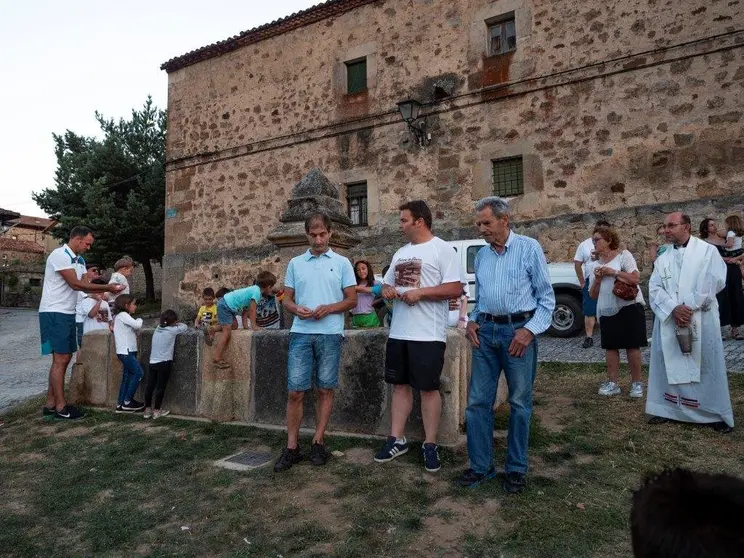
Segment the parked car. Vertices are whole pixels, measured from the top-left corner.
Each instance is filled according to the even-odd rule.
[[[583,329],[582,291],[572,263],[557,262],[548,264],[550,278],[555,294],[556,304],[552,319],[552,324],[546,333],[558,337],[573,337]],[[474,263],[477,252],[487,244],[483,239],[448,241],[460,255],[462,272],[469,285],[469,311],[472,311],[476,301]],[[376,279],[381,282],[382,276],[377,275]]]

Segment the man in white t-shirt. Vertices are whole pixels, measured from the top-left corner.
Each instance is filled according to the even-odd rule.
[[[375,462],[387,462],[408,451],[408,444],[404,435],[405,424],[412,409],[413,389],[420,390],[422,414],[426,438],[422,448],[426,471],[434,472],[440,469],[440,461],[436,441],[441,414],[440,377],[443,369],[448,315],[448,300],[458,297],[462,292],[459,261],[456,251],[444,241],[432,234],[432,214],[425,201],[415,200],[400,206],[400,227],[409,243],[397,251],[384,278],[383,297],[394,302],[392,322],[386,352],[385,381],[393,386],[391,433],[382,449],[375,457]]]
[[[593,333],[596,322],[596,301],[589,296],[589,285],[596,262],[594,258],[594,246],[591,235],[589,238],[581,242],[578,247],[574,257],[574,263],[576,274],[582,289],[583,308],[585,331],[586,336],[582,346],[584,348],[589,348],[593,346]],[[610,223],[605,220],[598,220],[594,227],[610,227]]]
[[[53,359],[49,374],[49,390],[42,414],[44,418],[71,419],[81,418],[85,415],[80,409],[66,404],[64,392],[64,379],[66,370],[73,353],[77,351],[76,327],[75,323],[77,291],[118,293],[123,288],[119,284],[103,285],[94,285],[83,281],[79,254],[88,250],[94,241],[92,231],[86,227],[79,226],[72,229],[68,243],[52,251],[46,262],[41,302],[39,308],[40,336],[42,355],[52,354]]]

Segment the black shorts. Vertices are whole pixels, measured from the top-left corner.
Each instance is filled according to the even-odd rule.
[[[391,339],[387,341],[386,351],[385,382],[392,384],[407,384],[420,391],[435,391],[440,389],[440,378],[443,368],[446,343],[437,341],[412,341]]]

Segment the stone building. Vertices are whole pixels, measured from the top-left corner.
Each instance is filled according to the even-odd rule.
[[[643,266],[645,249],[665,211],[685,209],[696,219],[739,212],[744,202],[744,10],[739,0],[628,0],[621,3],[566,0],[333,0],[165,62],[169,78],[166,224],[163,305],[191,307],[203,285],[243,286],[262,267],[282,274],[286,263],[266,237],[278,221],[294,183],[316,166],[337,185],[363,241],[350,252],[381,266],[402,242],[397,232],[397,206],[407,199],[426,198],[435,213],[435,231],[444,238],[472,238],[472,201],[493,193],[511,197],[518,229],[538,238],[552,261],[568,260],[596,217],[605,216],[618,225],[623,239]],[[408,98],[420,100],[426,125],[422,146],[401,119],[396,103]]]
[[[21,215],[20,216],[7,222],[3,237],[21,241],[33,243],[41,247],[44,254],[48,254],[61,245],[60,241],[51,235],[51,229],[56,225],[56,221],[41,217]]]

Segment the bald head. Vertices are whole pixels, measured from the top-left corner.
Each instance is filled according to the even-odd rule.
[[[675,212],[668,215],[664,221],[664,234],[667,241],[676,245],[680,245],[684,244],[689,240],[691,231],[691,221],[689,215],[682,212]]]

